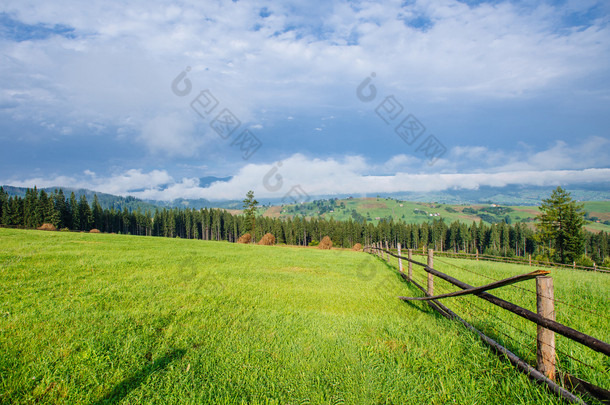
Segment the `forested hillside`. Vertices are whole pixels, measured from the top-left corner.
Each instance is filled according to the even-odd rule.
[[[533,229],[525,223],[508,224],[504,221],[490,224],[481,221],[468,224],[456,220],[450,223],[441,218],[419,224],[407,223],[401,219],[382,219],[375,223],[350,219],[344,221],[297,216],[284,218],[262,217],[256,219],[255,240],[259,240],[267,231],[275,235],[278,243],[306,246],[315,245],[326,235],[330,236],[335,247],[351,247],[356,243],[366,244],[371,241],[387,240],[394,246],[399,242],[404,247],[419,249],[425,246],[438,250],[473,253],[477,252],[505,256],[542,256],[547,253]],[[103,209],[95,195],[91,204],[83,194],[78,200],[73,192],[67,198],[62,191],[49,194],[43,190],[29,189],[24,197],[11,197],[0,187],[0,224],[34,229],[44,223],[51,223],[58,229],[81,231],[97,229],[102,232],[195,239],[236,241],[240,235],[248,231],[243,215],[235,215],[223,209],[181,209],[127,210]],[[577,262],[589,266],[592,260],[600,264],[609,257],[608,232],[595,233],[584,231],[584,256]]]

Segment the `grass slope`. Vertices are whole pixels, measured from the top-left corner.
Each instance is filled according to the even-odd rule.
[[[476,403],[495,404],[557,403],[561,402],[498,358],[462,327],[433,314],[425,304],[404,304],[395,299],[399,295],[416,295],[418,290],[402,282],[397,273],[377,258],[358,252],[244,245],[215,242],[100,234],[59,233],[0,229],[0,403],[138,403],[365,404]]]

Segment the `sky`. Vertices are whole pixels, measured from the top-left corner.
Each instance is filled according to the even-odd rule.
[[[257,197],[274,198],[340,194],[362,196],[401,191],[435,191],[518,184],[537,185],[603,184],[610,179],[610,2],[602,0],[528,1],[319,1],[315,0],[253,1],[55,1],[5,0],[0,7],[0,184],[28,187],[80,187],[108,193],[168,201],[176,198],[241,199],[251,189]],[[208,176],[231,178],[208,184]]]

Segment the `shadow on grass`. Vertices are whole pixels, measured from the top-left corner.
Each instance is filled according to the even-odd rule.
[[[120,401],[132,391],[140,386],[148,376],[167,367],[170,363],[181,358],[185,355],[186,350],[182,349],[175,349],[164,356],[147,365],[130,377],[126,378],[111,391],[102,398],[92,404],[94,405],[111,404],[117,403]]]

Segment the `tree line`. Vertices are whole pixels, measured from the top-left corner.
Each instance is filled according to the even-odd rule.
[[[404,248],[421,249],[425,246],[440,251],[479,253],[500,256],[531,256],[543,260],[559,260],[570,264],[574,260],[578,264],[589,265],[610,260],[608,232],[593,233],[582,230],[576,234],[578,241],[570,239],[569,243],[578,245],[571,256],[562,250],[563,257],[556,256],[558,242],[549,238],[554,218],[547,216],[544,229],[536,230],[524,223],[507,224],[505,221],[489,225],[482,221],[469,224],[458,222],[447,223],[441,218],[422,224],[407,224],[403,220],[383,219],[376,224],[365,221],[338,221],[331,219],[296,216],[292,218],[276,218],[257,216],[252,239],[257,242],[266,233],[273,233],[278,244],[299,245],[316,245],[326,234],[331,238],[334,246],[350,248],[357,243],[366,245],[376,241],[388,241],[391,247],[396,247],[399,242]],[[95,229],[109,233],[236,242],[241,235],[252,230],[251,218],[216,208],[193,209],[185,208],[157,209],[148,211],[107,208],[103,209],[95,195],[91,204],[84,195],[77,199],[73,192],[67,197],[61,189],[49,193],[35,188],[27,190],[24,197],[10,196],[0,186],[0,225],[35,228],[45,223],[51,223],[58,229],[77,231],[88,231]],[[558,234],[562,239],[567,237],[564,228]],[[575,215],[572,210],[567,215]]]

